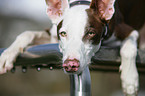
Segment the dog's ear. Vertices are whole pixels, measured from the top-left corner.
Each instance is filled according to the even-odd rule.
[[[47,10],[47,14],[51,20],[52,22],[53,23],[58,24],[59,23],[66,8],[69,8],[68,0],[45,0],[48,7]]]
[[[116,0],[92,0],[90,7],[92,9],[100,16],[102,20],[106,20],[107,21],[111,19],[115,11],[114,7],[115,1]]]

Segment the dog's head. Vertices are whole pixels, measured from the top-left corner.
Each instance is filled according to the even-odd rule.
[[[92,0],[92,1],[89,7],[88,5],[75,6],[71,8],[70,9],[69,4],[67,0],[46,0],[46,2],[48,5],[47,13],[52,22],[57,24],[57,33],[59,41],[60,49],[63,54],[63,65],[65,72],[70,73],[77,73],[77,74],[81,73],[84,69],[90,62],[91,58],[95,52],[97,52],[100,47],[101,43],[102,35],[103,37],[105,30],[106,32],[106,22],[108,22],[112,17],[114,13],[114,4],[115,0]]]

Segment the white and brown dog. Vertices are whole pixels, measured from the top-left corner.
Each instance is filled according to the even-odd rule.
[[[130,4],[130,8],[128,8],[127,5],[129,1],[122,0],[118,1],[112,0],[70,0],[71,1],[65,0],[46,0],[47,6],[48,4],[47,13],[53,24],[52,28],[48,31],[51,33],[45,32],[47,31],[37,32],[27,31],[19,35],[11,46],[5,50],[2,54],[0,58],[0,73],[6,73],[6,71],[11,69],[16,58],[21,51],[26,47],[31,44],[32,45],[48,43],[55,43],[59,42],[59,46],[61,51],[63,55],[63,68],[66,73],[77,74],[81,73],[89,63],[94,53],[98,51],[100,47],[102,42],[108,39],[113,36],[122,42],[120,53],[121,57],[121,67],[120,65],[122,85],[124,93],[133,96],[137,94],[139,83],[139,78],[136,66],[137,44],[137,42],[139,35],[138,31],[134,30],[134,28],[139,28],[143,25],[144,21],[140,16],[138,22],[125,23],[125,19],[126,21],[135,20],[131,18],[138,18],[130,14],[131,12],[129,10],[133,11],[135,9],[133,4],[138,4],[136,3]],[[133,0],[129,2],[139,2],[144,0],[137,1]],[[142,43],[142,48],[145,48],[145,43]],[[139,9],[138,13],[142,11],[144,9]],[[127,12],[130,12],[130,13],[126,13],[126,7],[127,7]],[[119,11],[119,7],[121,8]]]

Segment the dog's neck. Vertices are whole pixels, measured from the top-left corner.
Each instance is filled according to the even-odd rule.
[[[70,0],[69,3],[70,3],[70,7],[72,7],[78,5],[90,5],[91,1],[92,0]]]

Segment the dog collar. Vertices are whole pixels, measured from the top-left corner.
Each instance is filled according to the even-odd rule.
[[[107,22],[104,27],[104,31],[101,37],[102,37],[101,40],[103,40],[108,37],[109,29],[109,24]]]
[[[72,7],[76,5],[90,5],[91,2],[89,1],[84,1],[86,0],[82,1],[75,1],[71,3],[70,2],[70,7]]]

